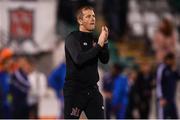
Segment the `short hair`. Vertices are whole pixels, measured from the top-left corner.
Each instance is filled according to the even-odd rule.
[[[114,63],[112,66],[113,68],[119,72],[122,72],[124,70],[124,66],[118,63]]]
[[[83,6],[79,8],[76,13],[76,19],[79,20],[77,19],[82,19],[83,15],[83,11],[86,10],[93,10],[94,12],[94,8],[91,6]]]
[[[167,53],[164,58],[165,62],[167,60],[174,60],[175,58],[175,54],[171,52],[169,53]]]
[[[173,33],[173,25],[172,21],[171,21],[167,18],[163,18],[162,21],[163,25],[160,29],[159,27],[161,33],[166,36],[171,36]]]

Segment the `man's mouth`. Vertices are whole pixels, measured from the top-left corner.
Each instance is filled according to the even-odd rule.
[[[90,23],[90,25],[95,25],[95,23]]]

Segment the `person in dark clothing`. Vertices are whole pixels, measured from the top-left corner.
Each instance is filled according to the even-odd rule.
[[[29,109],[27,101],[27,96],[30,88],[30,84],[28,80],[27,73],[28,67],[28,63],[26,58],[23,57],[18,59],[19,68],[11,75],[10,92],[12,96],[12,114],[13,118],[18,119],[27,119],[29,116]]]
[[[99,79],[98,69],[97,71],[98,58],[104,64],[108,62],[109,58],[108,46],[107,42],[108,34],[108,30],[106,26],[102,26],[102,30],[98,40],[94,37],[93,33],[92,33],[95,28],[95,15],[92,7],[86,6],[81,8],[80,8],[77,13],[77,19],[79,26],[79,31],[75,31],[69,34],[65,41],[65,50],[67,70],[66,71],[66,77],[63,91],[64,93],[64,117],[65,119],[70,118],[79,118],[82,111],[83,110],[88,118],[90,119],[95,118],[103,119],[104,117],[104,113],[103,98],[101,94],[98,89],[97,83]]]
[[[135,117],[133,113],[133,111],[137,108],[137,104],[139,100],[137,88],[137,73],[135,69],[131,69],[126,71],[128,72],[126,73],[128,77],[128,90],[129,88],[128,93],[128,99],[127,97],[128,102],[127,102],[128,104],[126,106],[125,117],[124,115],[125,119],[134,119]]]
[[[157,74],[157,78],[161,78],[162,79],[157,79],[157,82],[158,80],[160,84],[161,85],[156,87],[161,88],[158,95],[159,103],[163,110],[162,113],[163,113],[162,117],[166,119],[178,119],[177,111],[176,106],[175,98],[176,90],[177,81],[179,77],[179,76],[176,71],[175,65],[175,55],[173,53],[169,53],[164,57],[164,61],[160,67],[163,65],[162,73]]]
[[[148,117],[150,110],[150,104],[152,96],[152,91],[154,84],[153,78],[153,74],[152,72],[150,63],[146,62],[143,62],[140,67],[140,71],[138,72],[137,83],[138,96],[140,100],[139,99],[138,107],[140,115],[140,118],[143,119],[148,119]]]

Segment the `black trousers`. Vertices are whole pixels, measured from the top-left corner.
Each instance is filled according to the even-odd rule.
[[[23,105],[13,105],[13,118],[16,119],[28,119],[29,117],[29,109],[27,105],[21,106]]]
[[[3,105],[1,104],[1,100],[0,102],[0,119],[3,119],[4,118],[3,113]]]
[[[111,118],[112,110],[112,103],[111,105],[112,101],[111,103],[112,99],[108,98],[106,99],[105,100],[105,115],[106,119],[110,119]]]
[[[164,106],[166,107],[163,108],[164,119],[178,119],[177,111],[176,106],[176,104],[174,103],[166,103],[168,104]]]
[[[29,115],[30,119],[38,119],[38,103],[36,103],[34,104],[29,106]]]
[[[64,94],[64,118],[67,119],[79,119],[80,116],[82,111],[84,111],[88,119],[104,119],[104,113],[103,98],[100,92],[99,91],[97,86],[95,86],[90,89],[86,89],[82,91],[78,92],[74,92],[73,90],[73,94],[69,94],[69,95]],[[65,91],[64,93],[66,93]]]
[[[148,98],[144,98],[144,101],[140,101],[140,105],[138,107],[140,114],[140,119],[148,119],[149,114],[150,110],[150,104],[151,100],[150,102],[151,98],[150,96],[148,100]]]

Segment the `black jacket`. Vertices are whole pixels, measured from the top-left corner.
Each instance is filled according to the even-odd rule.
[[[176,89],[177,81],[179,78],[179,76],[177,72],[172,70],[171,67],[170,67],[166,65],[163,71],[162,75],[162,79],[161,83],[162,87],[162,92],[163,98],[164,98],[169,102],[173,102],[175,101],[175,97]]]
[[[77,88],[81,89],[82,88],[87,88],[85,87],[96,85],[99,79],[98,71],[97,67],[98,63],[98,59],[104,64],[108,62],[109,58],[108,46],[106,43],[105,46],[103,48],[98,44],[97,43],[97,39],[98,38],[94,37],[93,33],[82,32],[80,31],[77,31],[70,33],[70,35],[66,38],[65,43],[65,48],[66,62],[67,68],[66,73],[65,88],[68,88],[68,86],[71,88]]]

